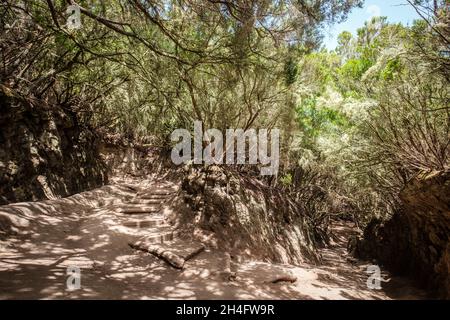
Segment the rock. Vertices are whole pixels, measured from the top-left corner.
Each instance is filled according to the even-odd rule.
[[[107,182],[106,167],[98,152],[98,141],[94,133],[89,129],[78,124],[77,116],[55,105],[50,108],[29,105],[25,100],[10,96],[5,96],[4,92],[0,91],[0,107],[2,115],[0,119],[0,162],[4,165],[0,166],[0,184],[1,204],[23,201],[30,201],[69,195],[103,185]]]
[[[182,189],[184,193],[184,199],[191,209],[199,215],[195,222],[202,229],[215,235],[215,241],[223,251],[235,250],[249,256],[272,260],[273,262],[298,263],[305,260],[318,261],[319,257],[315,252],[315,229],[306,218],[303,208],[280,190],[270,189],[264,184],[252,177],[244,178],[237,173],[217,165],[213,165],[205,167],[190,167],[183,180]]]
[[[408,275],[417,281],[419,285],[432,291],[439,297],[446,299],[450,299],[450,171],[442,172],[428,172],[420,173],[407,184],[400,194],[403,207],[389,219],[385,221],[375,219],[368,224],[364,232],[363,238],[356,244],[355,255],[361,258],[368,259],[375,258],[387,267],[394,273]]]

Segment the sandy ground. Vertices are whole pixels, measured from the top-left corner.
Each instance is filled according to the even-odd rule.
[[[133,192],[118,181],[111,185],[63,199],[28,203],[20,203],[0,207],[0,223],[6,219],[16,219],[16,224],[21,225],[13,236],[0,241],[0,299],[422,299],[427,298],[425,293],[415,288],[405,279],[390,276],[383,272],[382,290],[368,289],[367,284],[367,264],[347,257],[345,248],[350,227],[342,223],[334,225],[335,240],[328,248],[322,249],[323,264],[319,266],[305,264],[301,266],[271,264],[257,261],[232,264],[233,270],[237,272],[234,281],[227,281],[220,272],[224,263],[224,254],[208,249],[187,263],[182,271],[173,268],[151,255],[131,249],[127,243],[139,238],[140,234],[134,234],[115,225],[117,214],[113,208],[133,196]],[[79,267],[81,271],[81,289],[71,291],[67,289],[67,268],[72,266]],[[283,282],[272,284],[271,280],[286,273],[298,277],[295,283]],[[143,181],[138,186],[152,186],[153,182]]]

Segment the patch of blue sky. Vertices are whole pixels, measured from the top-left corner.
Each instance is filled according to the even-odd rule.
[[[337,45],[337,39],[339,34],[344,31],[348,31],[355,35],[357,29],[363,26],[365,21],[369,20],[375,16],[386,16],[389,23],[401,23],[404,25],[411,25],[413,21],[420,18],[416,11],[408,4],[406,0],[367,0],[362,8],[354,8],[348,17],[346,21],[326,28],[324,31],[323,47],[329,50],[334,50]]]

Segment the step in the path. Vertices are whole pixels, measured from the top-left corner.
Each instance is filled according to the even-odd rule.
[[[146,200],[166,200],[167,198],[167,196],[165,195],[161,195],[157,194],[147,193],[148,194],[143,194],[136,197],[138,198]]]
[[[143,237],[147,238],[149,243],[151,242],[154,244],[160,244],[165,242],[172,241],[177,238],[178,232],[174,231],[174,227],[168,224],[164,223],[164,224],[156,226],[143,228],[138,228],[131,226],[126,226],[122,224],[119,224],[113,227],[113,229],[125,234],[132,235],[135,237],[138,236],[132,241],[136,241],[136,239],[142,239]]]
[[[148,244],[160,244],[171,241],[175,240],[178,234],[175,230],[173,230],[171,226],[167,227],[160,227],[158,231],[152,232],[149,229],[149,235],[145,237]],[[166,228],[164,229],[161,228]]]
[[[163,260],[170,264],[172,266],[178,269],[183,269],[185,262],[191,259],[203,251],[204,251],[205,247],[202,243],[191,241],[185,241],[180,239],[175,241],[159,244],[155,244],[147,237],[146,237],[136,242],[129,244],[132,248],[146,252],[150,253]]]
[[[167,195],[171,195],[176,193],[176,190],[172,188],[169,188],[164,187],[160,188],[149,188],[142,190],[139,193],[138,191],[138,195],[143,194],[150,194]]]
[[[138,198],[148,196],[161,197],[167,198],[174,195],[176,193],[163,191],[158,192],[152,191],[147,191],[145,192],[139,193],[135,196]]]
[[[156,205],[151,206],[139,205],[126,205],[128,206],[123,206],[117,209],[119,213],[128,214],[142,214],[155,213],[160,212],[161,208],[160,206],[154,206]]]
[[[161,199],[150,199],[134,198],[129,202],[127,203],[132,204],[146,205],[155,204],[161,204]]]
[[[133,228],[150,228],[163,226],[168,224],[167,223],[163,217],[154,217],[156,218],[146,219],[135,219],[129,220],[122,222],[122,225]]]
[[[166,195],[166,196],[175,194],[176,192],[174,190],[170,189],[155,189],[153,190],[149,190],[148,193],[152,193],[158,195]]]

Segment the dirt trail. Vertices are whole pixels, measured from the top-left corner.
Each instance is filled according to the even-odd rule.
[[[322,250],[324,261],[323,266],[305,265],[299,266],[271,264],[257,261],[231,264],[236,274],[234,281],[225,280],[223,272],[226,257],[221,253],[208,248],[193,259],[187,261],[183,270],[178,270],[149,254],[131,249],[128,243],[150,234],[155,241],[172,240],[172,226],[165,220],[167,208],[164,204],[170,201],[170,194],[164,194],[168,190],[176,191],[176,187],[167,182],[115,180],[111,185],[63,199],[28,203],[20,203],[0,207],[0,227],[9,219],[15,219],[17,224],[22,226],[15,235],[0,242],[0,299],[207,299],[421,299],[427,296],[421,291],[416,289],[403,279],[391,277],[385,272],[381,290],[371,290],[367,288],[366,264],[348,258],[345,250],[347,235],[351,230],[348,225],[338,224],[334,226],[335,239],[329,247]],[[68,265],[81,268],[81,289],[68,292],[66,285]],[[271,283],[276,277],[290,274],[298,278],[294,283],[285,282]],[[135,212],[135,208],[144,205],[149,208],[143,212]],[[138,192],[145,189],[160,190],[148,194]]]

